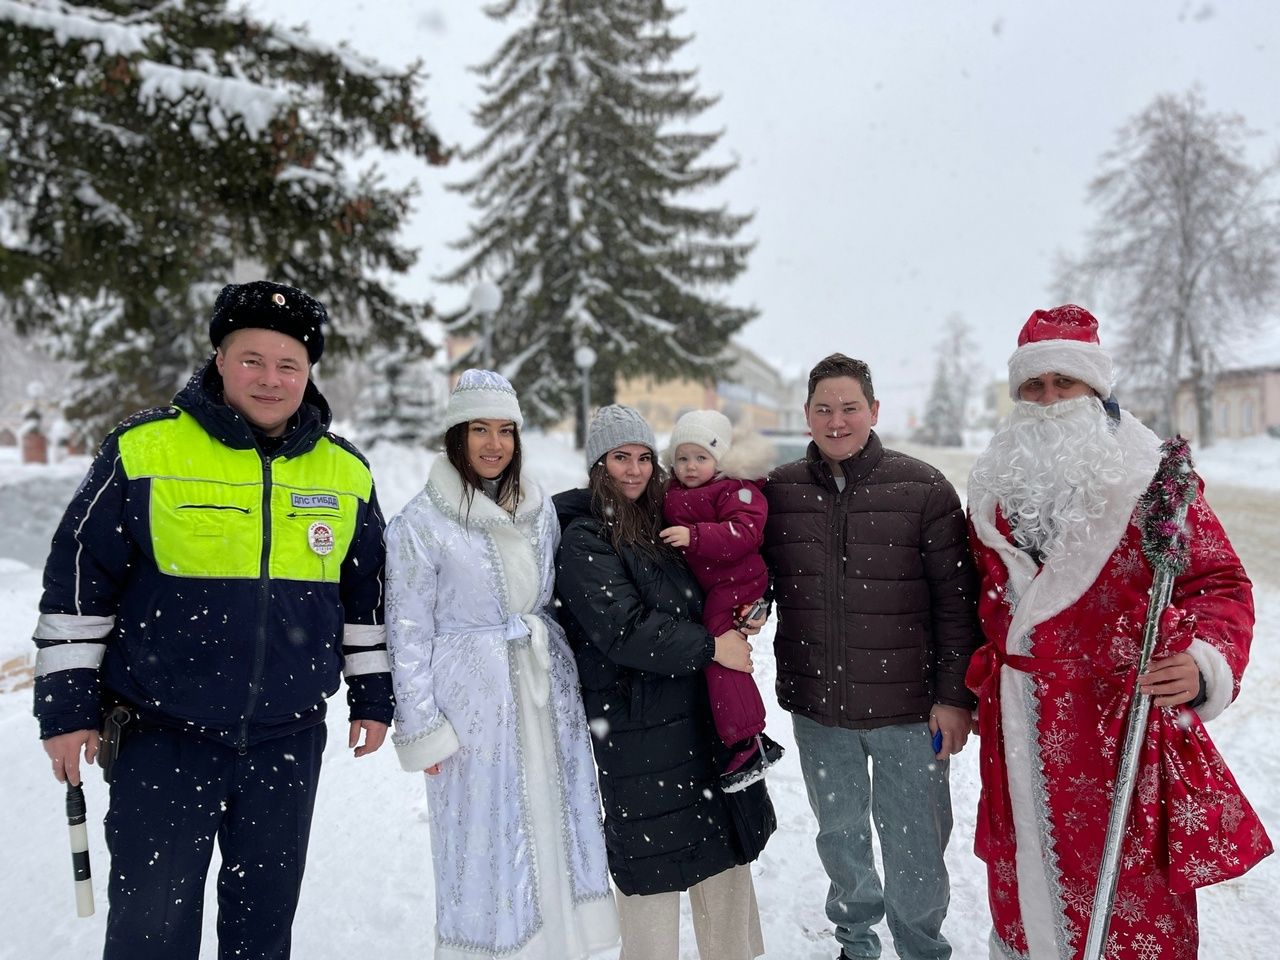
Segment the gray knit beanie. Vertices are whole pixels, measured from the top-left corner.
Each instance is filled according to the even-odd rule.
[[[585,443],[586,462],[588,470],[608,452],[618,447],[633,443],[647,446],[656,459],[657,455],[656,441],[653,431],[639,412],[628,406],[612,404],[600,408],[593,417],[587,429]]]

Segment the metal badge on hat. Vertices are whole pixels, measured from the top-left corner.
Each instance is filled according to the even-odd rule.
[[[282,293],[278,292],[273,294],[272,299],[275,304],[279,306],[284,306],[286,303],[286,298]]]
[[[326,522],[316,521],[308,527],[308,543],[311,550],[319,556],[324,557],[328,555],[333,551],[335,542],[332,528]]]

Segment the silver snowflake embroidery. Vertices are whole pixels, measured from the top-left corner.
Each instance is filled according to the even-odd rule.
[[[1008,859],[1001,859],[996,861],[995,866],[995,871],[998,882],[1002,885],[1009,885],[1014,882],[1016,875],[1016,868],[1014,862]]]
[[[1105,614],[1115,609],[1118,596],[1116,588],[1107,582],[1095,587],[1089,594],[1088,606],[1095,610]]]
[[[1175,799],[1170,817],[1171,822],[1180,828],[1186,833],[1191,834],[1208,829],[1206,811],[1190,797]]]
[[[1086,880],[1065,883],[1062,892],[1062,900],[1067,907],[1087,917],[1091,912],[1093,900],[1093,884]]]
[[[1234,833],[1244,818],[1243,804],[1239,795],[1229,795],[1221,798],[1221,823],[1223,830],[1227,833]]]
[[[1113,565],[1114,575],[1122,580],[1127,581],[1134,579],[1145,571],[1147,567],[1146,561],[1138,549],[1128,549],[1116,558]]]
[[[1220,533],[1202,527],[1195,538],[1195,547],[1196,551],[1203,554],[1208,558],[1214,560],[1223,560],[1229,555],[1224,536]]]
[[[1066,834],[1076,834],[1090,825],[1094,819],[1091,813],[1080,807],[1076,806],[1068,810],[1063,817],[1063,824]]]
[[[1238,846],[1227,837],[1211,834],[1208,841],[1209,849],[1230,867],[1237,867],[1241,864],[1238,854]]]
[[[1153,804],[1157,798],[1159,786],[1158,774],[1154,768],[1147,767],[1141,776],[1138,787],[1138,796],[1141,803],[1145,806]]]
[[[1117,743],[1117,737],[1110,735],[1103,737],[1101,748],[1101,754],[1109,759],[1116,755]]]
[[[1074,738],[1069,731],[1058,728],[1052,728],[1043,736],[1041,745],[1042,755],[1046,763],[1056,766],[1063,766],[1071,759],[1071,744]]]
[[[1134,936],[1132,943],[1133,953],[1140,960],[1159,960],[1160,950],[1160,945],[1155,935],[1150,933],[1139,933]]]
[[[1201,860],[1192,853],[1185,865],[1179,869],[1191,885],[1197,887],[1210,884],[1221,878],[1221,871],[1213,862]]]
[[[1118,893],[1113,906],[1113,914],[1123,920],[1131,926],[1143,916],[1144,910],[1144,902],[1133,890],[1128,890]]]

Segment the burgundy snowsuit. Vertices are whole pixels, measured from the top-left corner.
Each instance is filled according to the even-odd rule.
[[[714,637],[734,627],[736,609],[763,597],[769,576],[760,552],[768,507],[764,495],[754,481],[719,477],[691,490],[672,477],[665,496],[664,514],[667,524],[689,527],[690,543],[684,550],[686,561],[705,592],[703,624]],[[752,676],[711,662],[704,668],[717,734],[729,746],[763,732],[765,715],[763,702]]]

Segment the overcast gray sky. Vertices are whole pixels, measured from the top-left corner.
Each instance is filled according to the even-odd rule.
[[[1001,373],[1021,322],[1036,307],[1048,306],[1055,253],[1079,250],[1096,213],[1085,204],[1086,188],[1118,128],[1159,94],[1200,86],[1211,110],[1238,112],[1260,133],[1257,159],[1280,147],[1280,5],[1273,0],[1195,3],[1136,0],[881,2],[877,0],[688,0],[676,29],[694,36],[679,64],[698,68],[701,90],[722,97],[697,128],[725,130],[718,158],[736,157],[741,167],[711,199],[757,215],[748,232],[759,248],[730,296],[763,311],[740,339],[793,374],[835,348],[870,362],[881,398],[883,426],[896,428],[923,406],[944,319],[956,312],[976,330],[983,378]],[[396,66],[420,56],[432,76],[425,86],[430,114],[446,139],[470,145],[477,137],[469,115],[480,99],[477,78],[465,70],[490,54],[509,29],[486,19],[472,0],[252,0],[251,8],[289,25],[310,20],[314,36],[349,40],[359,49]],[[456,164],[442,170],[415,170],[424,192],[409,241],[423,249],[420,266],[405,287],[447,309],[465,302],[466,290],[441,287],[430,278],[458,262],[448,244],[460,236],[469,213],[464,199],[444,192],[442,183],[463,178]],[[1088,303],[1101,316],[1104,346],[1118,319]]]

